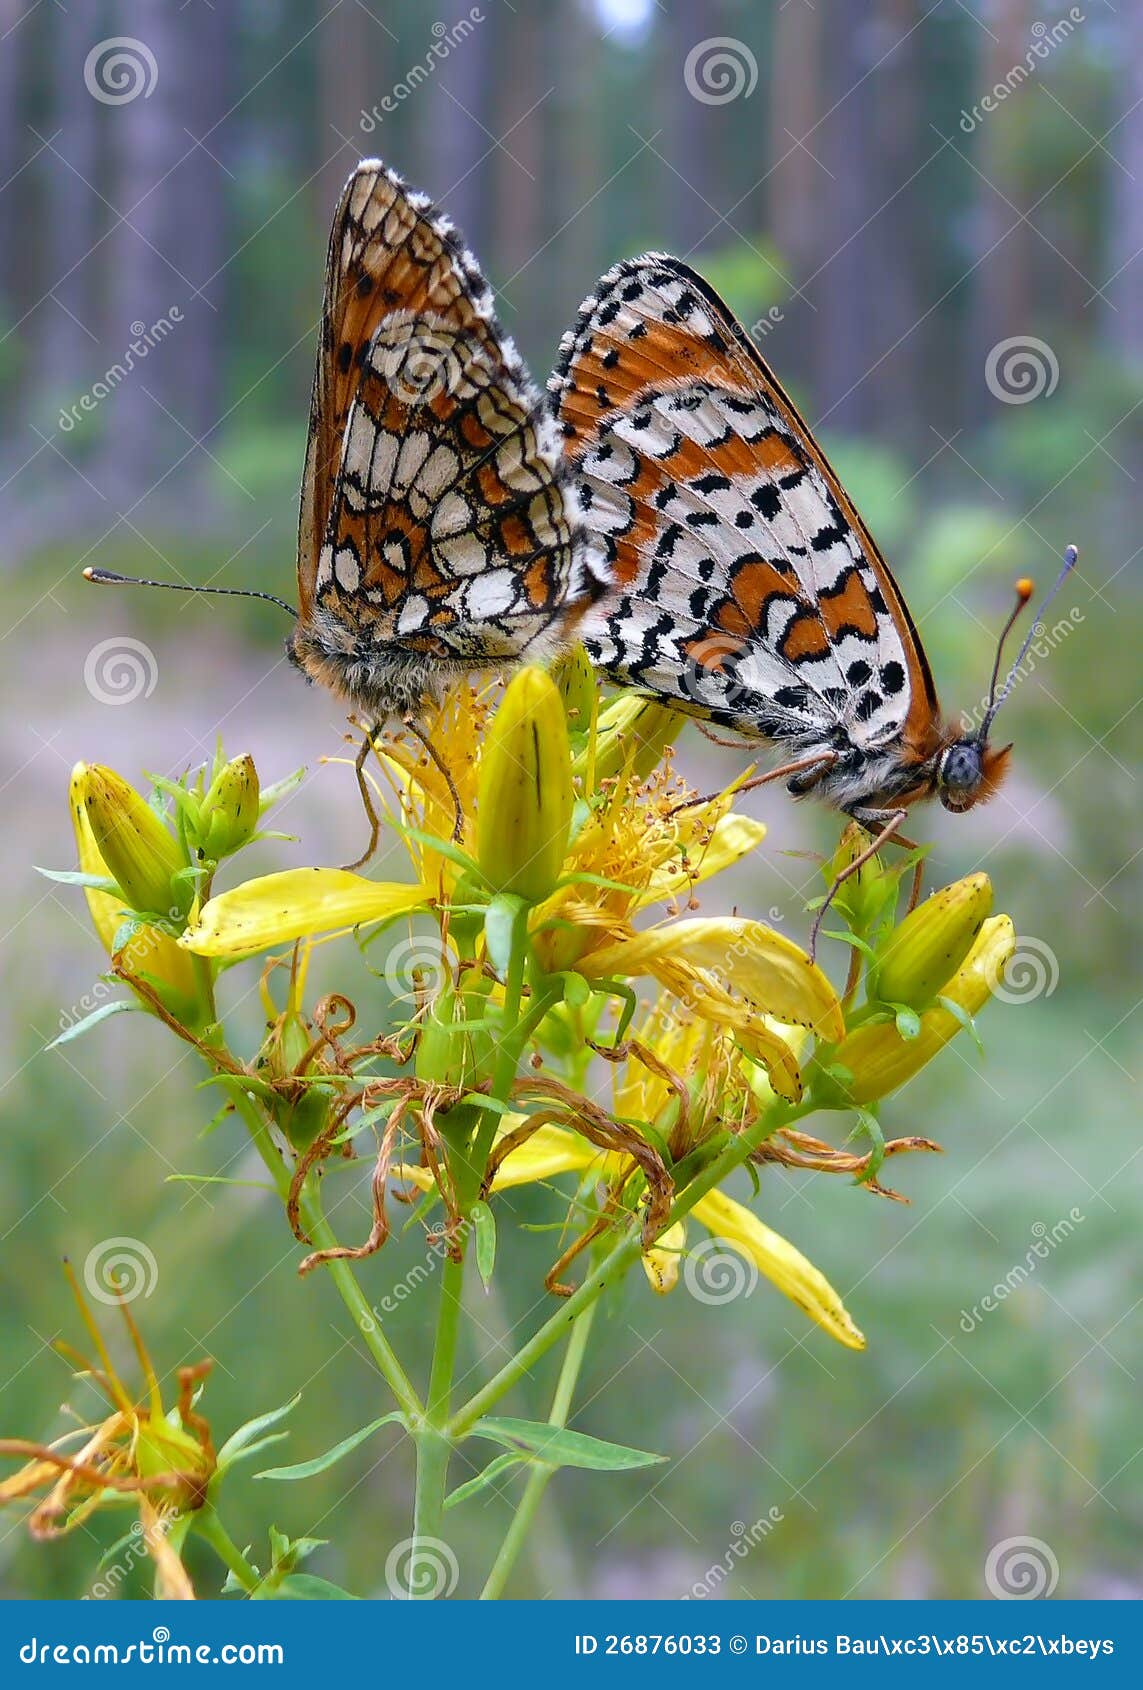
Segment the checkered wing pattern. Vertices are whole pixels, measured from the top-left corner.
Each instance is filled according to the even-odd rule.
[[[652,254],[622,263],[605,275],[564,340],[549,386],[569,457],[577,469],[585,520],[616,584],[586,615],[579,629],[593,657],[613,680],[639,687],[748,736],[846,744],[864,751],[893,743],[910,758],[930,750],[938,712],[931,676],[907,609],[885,563],[805,423],[740,325],[704,280],[675,258]]]
[[[305,669],[362,703],[379,708],[409,705],[450,672],[515,659],[547,633],[582,589],[584,541],[568,464],[547,408],[497,321],[488,284],[444,216],[377,161],[363,161],[347,183],[333,223],[302,494],[298,571],[300,615],[294,653]]]

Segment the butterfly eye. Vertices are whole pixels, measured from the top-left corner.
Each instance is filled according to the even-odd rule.
[[[941,760],[938,770],[938,787],[942,801],[947,808],[955,810],[969,807],[982,782],[982,760],[980,746],[974,741],[959,741],[948,747]]]

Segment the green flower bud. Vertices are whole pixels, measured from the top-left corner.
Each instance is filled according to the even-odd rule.
[[[493,719],[482,759],[477,820],[477,859],[494,892],[514,894],[531,902],[540,902],[552,892],[561,872],[569,838],[574,797],[570,751],[563,701],[552,679],[540,668],[528,665],[514,676]]]
[[[904,1004],[921,1011],[930,1005],[961,966],[992,907],[992,885],[987,875],[979,871],[935,892],[908,916],[887,936],[869,978],[869,997],[890,1004]]]
[[[590,729],[598,686],[596,674],[584,646],[578,643],[554,661],[550,672],[564,705],[571,733],[585,733]]]
[[[685,719],[681,713],[665,705],[633,693],[627,693],[614,700],[599,714],[595,755],[596,783],[626,775],[637,781],[645,780],[660,763],[664,750],[680,735]],[[575,764],[576,774],[584,774],[587,767],[586,753],[581,753]]]
[[[253,759],[248,754],[232,759],[219,769],[199,807],[194,824],[188,827],[188,838],[200,856],[215,862],[237,851],[250,840],[257,826],[260,810],[260,787]]]
[[[833,902],[833,908],[846,919],[855,933],[865,935],[875,927],[892,899],[896,897],[898,878],[884,868],[879,856],[875,855],[841,883]],[[851,822],[843,832],[834,856],[823,864],[822,873],[828,887],[834,886],[840,875],[867,849],[870,842],[867,833],[857,822]]]

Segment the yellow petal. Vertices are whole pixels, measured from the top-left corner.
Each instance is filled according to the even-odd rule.
[[[637,909],[668,899],[690,885],[701,883],[741,860],[761,843],[767,831],[763,823],[742,815],[730,814],[719,819],[706,846],[689,853],[685,861],[680,857],[656,869],[631,907]]]
[[[312,934],[343,929],[387,919],[428,906],[430,894],[424,886],[380,882],[340,869],[312,868],[283,871],[253,880],[213,897],[205,904],[195,925],[187,930],[180,943],[199,955],[240,956]]]
[[[710,970],[762,1011],[783,1022],[810,1027],[823,1038],[836,1041],[845,1033],[841,1007],[829,980],[797,944],[759,922],[733,917],[691,919],[663,924],[592,952],[580,965],[580,971],[595,978],[658,973],[661,962],[681,962],[699,970]]]
[[[682,1255],[686,1239],[686,1230],[684,1222],[677,1222],[662,1233],[655,1245],[643,1253],[641,1260],[650,1285],[657,1294],[665,1295],[674,1289],[678,1280]]]
[[[583,1139],[560,1128],[544,1126],[540,1128],[499,1166],[493,1184],[493,1190],[501,1191],[521,1185],[543,1181],[569,1171],[581,1171],[596,1163],[603,1170],[607,1157]],[[394,1179],[410,1182],[422,1191],[434,1190],[435,1182],[429,1168],[403,1164],[393,1169]],[[515,1125],[524,1117],[507,1117]]]
[[[699,1200],[691,1213],[716,1236],[741,1252],[811,1319],[844,1346],[857,1350],[865,1349],[866,1340],[849,1315],[841,1299],[824,1275],[792,1244],[764,1224],[754,1213],[716,1189]]]

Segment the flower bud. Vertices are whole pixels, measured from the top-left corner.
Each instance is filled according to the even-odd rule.
[[[123,899],[111,893],[89,887],[84,889],[96,933],[114,963],[128,974],[144,979],[156,990],[166,1009],[185,1025],[198,1025],[206,1014],[194,959],[170,936],[156,927],[140,925],[116,948],[116,939],[124,927]],[[88,779],[92,771],[80,763],[73,773],[70,792],[72,819],[76,839],[79,867],[85,874],[113,877],[98,847],[85,800]]]
[[[73,807],[82,806],[107,873],[116,881],[127,903],[135,910],[152,913],[185,915],[194,893],[189,879],[173,879],[187,866],[177,843],[153,808],[116,773],[102,766],[79,763],[72,772],[71,791]]]
[[[229,761],[219,769],[201,803],[195,823],[187,829],[190,842],[200,855],[215,862],[239,850],[254,834],[260,814],[260,789],[255,765],[249,753]]]
[[[673,743],[681,731],[685,719],[681,713],[665,705],[633,693],[626,693],[612,701],[598,716],[595,768],[597,782],[626,774],[637,781],[645,780],[658,765],[667,746]],[[577,774],[586,772],[586,756],[582,752],[575,765]]]
[[[543,670],[531,665],[516,673],[493,720],[482,759],[477,820],[477,859],[493,890],[538,902],[549,896],[557,882],[567,848],[574,800],[569,742],[564,707],[555,684]]]
[[[979,871],[935,892],[908,916],[887,936],[869,978],[869,996],[889,1004],[905,1004],[918,1011],[928,1007],[964,962],[992,906],[992,887],[987,875]]]
[[[336,1095],[336,1087],[316,1065],[299,1074],[298,1067],[312,1048],[314,1037],[312,1029],[295,1009],[286,1009],[273,1024],[263,1045],[260,1059],[274,1095],[269,1107],[277,1123],[296,1150],[306,1149],[325,1127]]]
[[[584,733],[590,729],[598,684],[594,669],[583,645],[578,643],[552,663],[550,674],[563,702],[568,721],[569,730],[573,733]]]
[[[891,1021],[865,1025],[849,1033],[831,1054],[829,1063],[849,1072],[849,1081],[831,1073],[814,1073],[813,1096],[824,1107],[844,1108],[871,1103],[892,1093],[926,1065],[962,1027],[962,1020],[940,1002],[921,1015],[918,1036],[905,1040]],[[1011,918],[1002,914],[985,920],[971,950],[939,995],[971,1017],[989,1000],[1016,945]]]
[[[849,923],[854,932],[860,935],[870,932],[881,918],[890,900],[896,896],[897,876],[887,873],[879,857],[874,855],[840,884],[832,905]],[[851,822],[844,830],[833,857],[825,862],[822,870],[827,886],[832,888],[871,843],[865,831],[857,822]]]

